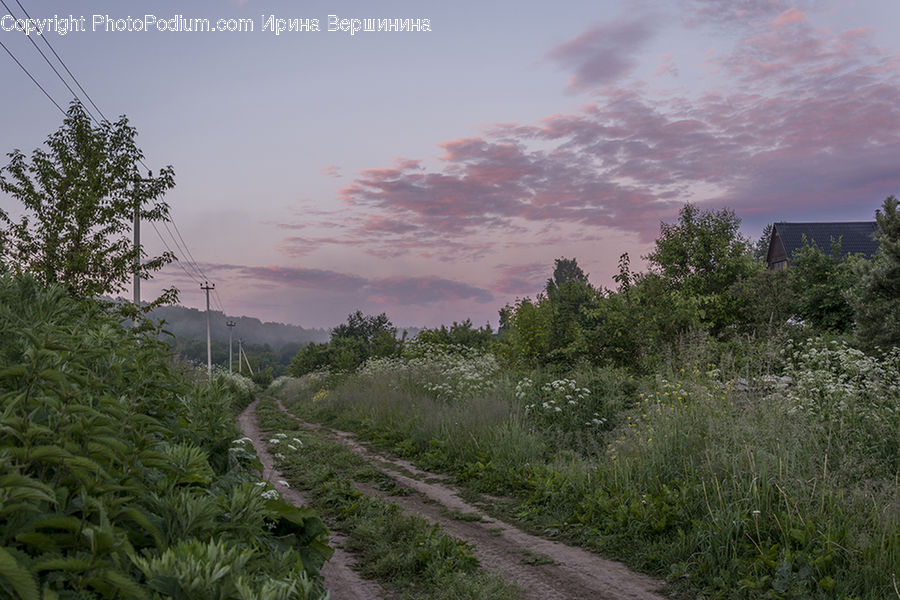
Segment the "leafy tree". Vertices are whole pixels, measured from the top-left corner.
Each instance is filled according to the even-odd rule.
[[[123,116],[114,124],[105,122],[95,127],[81,105],[75,101],[67,112],[61,128],[46,139],[46,149],[35,149],[29,161],[19,149],[9,153],[10,163],[0,171],[0,190],[21,201],[24,213],[17,223],[0,209],[0,220],[4,230],[0,237],[5,255],[13,268],[30,272],[43,284],[61,284],[72,296],[93,297],[118,293],[125,289],[135,270],[135,259],[142,258],[137,273],[143,280],[176,258],[170,253],[148,259],[141,248],[135,248],[130,236],[136,209],[143,221],[167,221],[169,206],[160,200],[166,191],[174,186],[174,174],[170,165],[154,176],[142,177],[138,167],[142,154],[135,144],[136,131]],[[176,292],[168,289],[153,305],[174,300]]]
[[[898,213],[898,200],[892,195],[885,200],[881,209],[876,211],[876,220],[880,229],[876,236],[880,244],[880,248],[873,262],[859,260],[856,264],[856,273],[859,278],[858,285],[847,294],[855,315],[859,339],[864,345],[888,348],[892,346],[900,346],[900,213]]]
[[[398,338],[397,331],[385,313],[374,316],[363,314],[360,310],[348,316],[347,322],[339,325],[332,330],[331,338],[328,343],[320,344],[312,343],[299,351],[291,362],[290,373],[296,377],[321,368],[330,368],[340,371],[351,371],[355,369],[369,358],[395,355],[401,351],[406,335]]]
[[[701,319],[717,331],[735,321],[737,307],[727,291],[734,283],[761,270],[761,265],[752,259],[749,241],[739,233],[740,220],[731,210],[705,211],[688,202],[681,210],[677,224],[662,223],[655,249],[646,256],[653,270],[673,291],[697,302]]]
[[[454,321],[449,328],[442,324],[439,328],[421,330],[416,336],[416,340],[424,342],[445,345],[454,345],[472,348],[485,349],[489,347],[493,341],[493,334],[490,324],[480,328],[475,328],[469,318],[460,323]]]
[[[798,315],[820,329],[841,333],[848,332],[853,324],[853,311],[846,297],[847,292],[855,285],[856,278],[851,261],[846,259],[843,254],[840,240],[831,239],[831,253],[825,253],[817,246],[811,243],[804,237],[804,246],[795,251],[791,259],[790,273],[795,297],[795,307]]]
[[[753,247],[753,258],[758,261],[765,262],[768,254],[768,251],[774,226],[771,223],[766,225],[759,239],[755,243]]]

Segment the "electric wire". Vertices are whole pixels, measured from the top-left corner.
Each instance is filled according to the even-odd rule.
[[[198,284],[207,281],[208,277],[198,265],[176,223],[173,216],[169,215],[169,221],[163,221],[167,231],[177,249],[185,257],[184,261],[178,260],[177,254],[170,247],[154,222],[150,222],[158,238],[169,253],[175,257],[174,261],[186,276]],[[88,101],[105,122],[110,122],[85,89],[62,58],[52,46],[48,40],[44,38],[46,44],[66,72]],[[10,57],[60,112],[63,116],[67,116],[66,112],[47,90],[40,83],[4,43],[0,39],[0,45]],[[44,60],[77,101],[82,102],[80,98],[42,50],[29,35],[29,40]],[[223,304],[217,290],[213,289],[213,297],[220,310],[225,313]],[[85,107],[85,111],[96,124],[101,123],[92,112]],[[15,1],[27,18],[32,18],[20,1]],[[0,4],[5,7],[9,15],[13,14],[5,0],[0,0]],[[140,157],[138,161],[148,172],[152,172],[144,161]],[[178,237],[174,236],[168,226],[170,221]],[[185,262],[194,272],[193,274],[184,267]]]
[[[64,61],[55,50],[46,36],[40,36],[65,70],[96,111],[102,117],[104,121],[109,122],[105,115],[93,100],[81,84],[77,78],[72,72]],[[30,19],[30,15],[20,1],[21,0],[16,0],[17,5],[19,6],[27,18]]]
[[[32,45],[38,52],[47,64],[69,91],[76,100],[81,102],[81,99],[59,72],[47,56],[41,49],[34,40],[32,36],[28,35],[26,37]],[[85,111],[95,123],[100,124],[99,121],[93,113],[85,107]],[[2,4],[9,14],[15,18],[11,10],[4,0],[0,0],[0,4]]]
[[[0,44],[13,60],[25,73],[31,80],[44,94],[65,117],[67,112],[63,109],[55,100],[31,74],[28,70],[15,56],[0,39]]]

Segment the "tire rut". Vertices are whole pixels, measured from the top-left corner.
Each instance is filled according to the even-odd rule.
[[[448,484],[446,476],[424,471],[405,461],[374,452],[358,442],[353,434],[329,429],[297,419],[277,400],[278,409],[308,429],[338,441],[391,477],[401,486],[417,493],[405,496],[390,496],[369,486],[356,484],[358,488],[371,495],[379,495],[399,505],[406,513],[419,515],[439,525],[450,534],[469,543],[483,567],[498,573],[509,581],[518,583],[524,591],[524,597],[538,600],[666,600],[660,591],[664,583],[649,576],[633,572],[624,564],[604,558],[583,549],[535,536],[494,518],[466,501]],[[478,515],[481,520],[463,520],[447,515],[449,511]]]
[[[331,532],[329,545],[334,549],[334,553],[321,569],[325,585],[333,600],[382,600],[387,597],[381,587],[374,582],[364,579],[352,569],[354,562],[353,556],[340,547],[344,537]],[[309,505],[305,497],[298,491],[278,482],[284,479],[274,466],[274,460],[263,441],[262,433],[258,425],[256,410],[259,401],[255,400],[237,418],[238,426],[245,436],[249,438],[263,466],[262,477],[278,490],[286,501],[298,507]]]

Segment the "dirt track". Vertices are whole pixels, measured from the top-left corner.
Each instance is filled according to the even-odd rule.
[[[326,588],[330,591],[332,600],[380,600],[386,597],[380,586],[373,582],[361,578],[352,568],[354,562],[352,556],[340,548],[341,538],[332,533],[330,544],[334,550],[334,554],[322,569]],[[297,506],[308,506],[307,502],[301,493],[294,489],[282,485],[277,482],[283,478],[274,466],[274,459],[267,449],[260,431],[256,414],[257,400],[250,404],[238,417],[238,425],[246,437],[251,439],[257,454],[263,465],[263,478],[268,480],[282,495],[285,500]]]
[[[509,581],[519,583],[524,592],[524,597],[539,600],[593,599],[604,600],[665,600],[660,591],[662,582],[630,570],[623,564],[605,559],[585,550],[535,536],[493,518],[477,507],[463,500],[443,476],[422,471],[410,463],[374,452],[358,443],[352,434],[324,429],[310,424],[304,426],[324,437],[339,441],[395,480],[397,484],[417,493],[401,496],[384,496],[383,492],[362,485],[356,486],[366,493],[383,496],[401,506],[405,512],[419,515],[439,524],[446,532],[471,544],[482,566],[498,573]],[[378,592],[357,593],[357,585],[373,585],[364,582],[349,568],[353,561],[344,553],[336,553],[325,580],[335,600],[380,597]],[[275,479],[271,457],[262,445],[255,417],[255,402],[241,416],[239,422],[244,433],[252,439],[270,478]],[[480,516],[480,520],[463,520],[453,517],[448,511]],[[289,492],[302,499],[295,490],[279,488],[289,501],[295,501],[284,492]],[[290,415],[279,402],[279,409]]]

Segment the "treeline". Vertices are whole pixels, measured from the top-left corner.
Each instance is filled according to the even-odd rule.
[[[615,290],[593,286],[575,259],[558,258],[543,291],[534,298],[520,298],[500,309],[499,332],[493,334],[489,325],[475,329],[470,320],[419,332],[415,340],[489,350],[513,364],[566,371],[580,364],[623,367],[638,373],[651,373],[662,364],[678,342],[688,336],[702,336],[732,352],[738,361],[755,350],[752,340],[795,333],[842,335],[868,351],[900,345],[900,218],[895,197],[890,196],[876,213],[880,251],[872,260],[842,252],[840,239],[823,248],[809,242],[792,256],[790,269],[767,270],[761,250],[768,242],[769,227],[756,245],[739,233],[740,220],[731,210],[708,211],[687,203],[674,224],[663,224],[653,250],[646,257],[650,270],[640,273],[633,272],[627,252],[620,257]],[[295,376],[326,368],[336,371],[352,371],[370,358],[399,356],[410,337],[399,334],[385,313],[371,317],[358,311],[332,331],[330,342],[309,344],[292,359],[290,373]]]
[[[880,250],[873,260],[842,253],[840,240],[832,240],[830,249],[808,243],[792,257],[790,269],[768,271],[749,241],[739,233],[740,221],[731,210],[706,211],[689,204],[683,207],[675,224],[663,224],[653,250],[646,257],[650,269],[643,273],[633,273],[627,253],[621,256],[614,290],[593,287],[574,259],[558,259],[544,292],[533,299],[520,299],[501,310],[499,351],[505,357],[535,366],[554,365],[568,368],[581,363],[627,367],[639,372],[653,372],[681,336],[704,335],[736,352],[737,359],[754,349],[746,341],[765,338],[780,332],[792,333],[802,324],[808,332],[845,335],[868,351],[900,345],[900,216],[897,212],[897,200],[891,195],[876,213]]]

